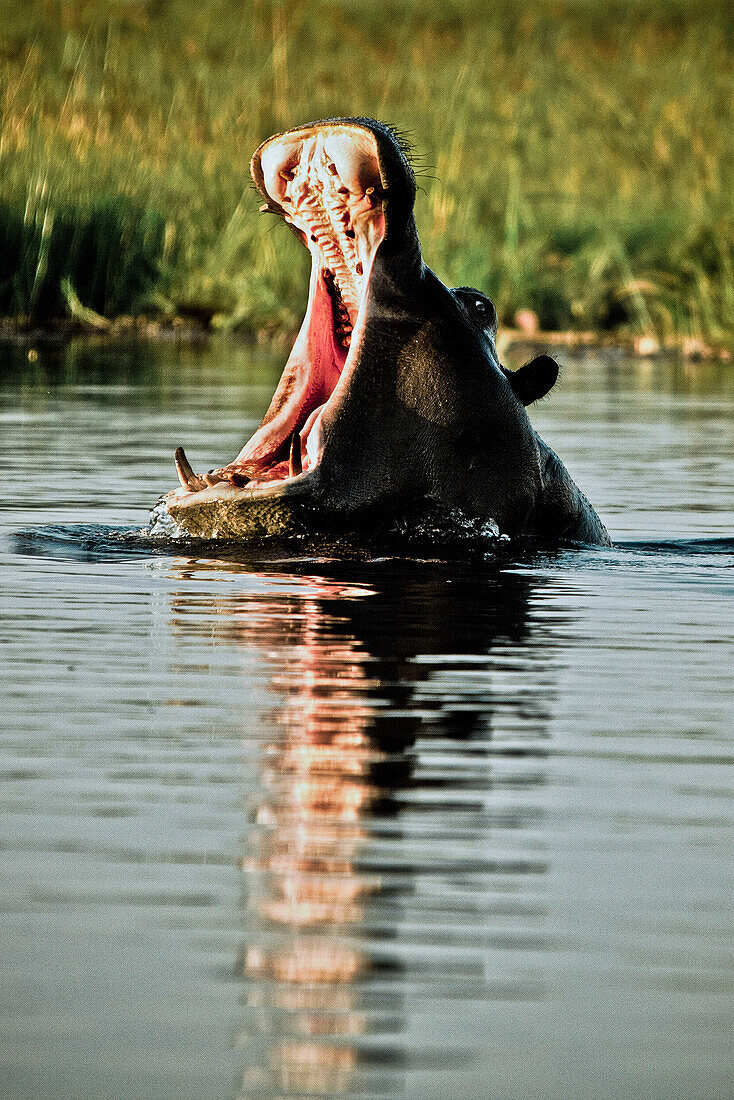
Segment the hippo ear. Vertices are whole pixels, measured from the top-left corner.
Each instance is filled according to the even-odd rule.
[[[522,367],[515,371],[505,371],[511,387],[522,404],[526,406],[543,397],[549,392],[557,380],[559,369],[558,364],[549,356],[544,354],[538,356]]]

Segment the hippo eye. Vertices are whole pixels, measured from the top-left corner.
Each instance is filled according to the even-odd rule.
[[[475,314],[482,324],[489,327],[494,327],[497,319],[495,307],[489,299],[483,298],[475,298],[473,301],[473,307]]]
[[[485,329],[496,330],[497,316],[494,303],[480,291],[469,287],[455,288],[453,292],[457,297],[476,324]]]

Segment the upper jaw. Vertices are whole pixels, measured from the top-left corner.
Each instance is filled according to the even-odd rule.
[[[298,158],[300,148],[316,139],[336,168],[344,185],[350,190],[350,203],[370,186],[375,186],[384,201],[385,238],[400,230],[406,215],[412,214],[416,191],[415,175],[407,158],[404,143],[394,130],[377,120],[366,118],[332,118],[306,124],[270,137],[258,147],[251,160],[251,174],[258,189],[266,200],[267,210],[286,216],[286,207],[280,201],[282,183],[268,171],[273,168],[288,170]],[[278,151],[295,154],[290,160],[286,154],[281,164],[273,164],[273,153],[278,160]]]
[[[270,138],[257,149],[250,164],[253,179],[266,200],[266,208],[281,215],[297,232],[314,257],[329,266],[336,265],[335,272],[345,280],[344,297],[352,313],[366,283],[374,252],[385,235],[386,184],[381,171],[378,147],[374,134],[363,126],[339,121],[311,124]]]

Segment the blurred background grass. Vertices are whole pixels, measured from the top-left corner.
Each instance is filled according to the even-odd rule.
[[[250,186],[249,157],[261,140],[276,130],[329,115],[369,114],[407,130],[419,153],[417,218],[426,260],[449,285],[474,284],[493,296],[505,324],[522,308],[534,310],[545,329],[593,329],[726,341],[734,326],[734,242],[732,129],[734,26],[730,3],[716,0],[493,0],[249,0],[0,0],[0,315],[33,324],[84,310],[107,317],[143,312],[264,334],[295,329],[305,303],[308,257],[283,226],[257,215],[258,198]]]

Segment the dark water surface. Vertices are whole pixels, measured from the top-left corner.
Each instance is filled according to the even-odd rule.
[[[732,825],[734,368],[572,359],[555,394],[532,417],[605,518],[617,547],[458,563],[390,559],[357,561],[252,550],[232,561],[184,548],[154,550],[103,528],[142,527],[155,497],[174,484],[172,451],[183,442],[196,469],[231,459],[266,407],[280,362],[225,345],[213,348],[76,349],[61,355],[0,352],[4,694],[0,845],[0,1095],[4,1098],[195,1100],[278,1097],[718,1100],[733,1094]]]

